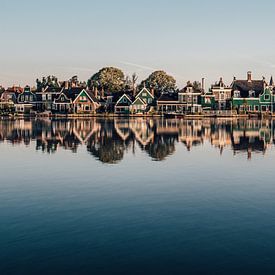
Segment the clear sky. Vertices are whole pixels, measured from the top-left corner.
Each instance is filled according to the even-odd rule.
[[[188,0],[99,0],[23,0],[0,0],[0,33],[1,37],[0,58],[0,85],[25,84],[34,85],[36,78],[45,75],[54,74],[60,79],[68,79],[73,75],[77,74],[81,80],[86,80],[95,72],[104,66],[115,66],[123,69],[126,74],[138,73],[140,81],[156,69],[162,69],[173,75],[177,79],[177,83],[180,88],[189,80],[199,80],[205,76],[208,86],[222,75],[229,85],[234,75],[240,78],[245,78],[247,70],[252,70],[255,78],[268,77],[275,72],[275,1],[271,0],[252,1],[246,0]]]

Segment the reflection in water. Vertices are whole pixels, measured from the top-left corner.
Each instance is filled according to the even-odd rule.
[[[124,158],[124,152],[132,152],[134,155],[137,146],[144,151],[154,160],[161,161],[176,151],[176,144],[183,143],[189,152],[195,146],[201,145],[205,142],[208,142],[219,150],[221,155],[226,147],[232,149],[235,154],[239,152],[245,152],[250,160],[253,152],[260,152],[265,153],[267,149],[274,143],[274,121],[270,120],[242,119],[217,119],[187,120],[155,119],[151,118],[123,119],[119,118],[106,120],[94,118],[89,120],[82,119],[68,120],[64,119],[42,120],[25,120],[21,119],[15,120],[0,120],[0,141],[8,141],[14,144],[23,143],[28,146],[32,140],[36,140],[36,149],[49,153],[54,153],[60,148],[66,149],[76,153],[80,146],[86,146],[89,153],[102,162],[107,163],[116,163]]]

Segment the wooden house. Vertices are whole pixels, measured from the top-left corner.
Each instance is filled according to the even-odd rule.
[[[53,106],[53,112],[64,113],[87,114],[95,113],[96,111],[99,107],[100,106],[97,97],[96,99],[92,92],[81,87],[75,87],[68,89],[64,89],[60,94],[54,101]]]
[[[23,92],[17,96],[17,103],[15,104],[15,108],[16,112],[21,113],[29,113],[33,110],[34,112],[36,109],[36,103],[37,97],[36,99],[36,94],[32,91],[31,90],[30,86],[26,86]]]

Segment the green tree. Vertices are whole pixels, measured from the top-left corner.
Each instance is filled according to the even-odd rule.
[[[113,93],[118,92],[124,89],[125,87],[125,78],[124,74],[120,69],[112,67],[105,67],[91,77],[88,81],[88,86],[91,88],[96,88],[102,91],[108,91]]]
[[[41,90],[42,88],[51,87],[51,88],[55,88],[59,87],[59,85],[58,78],[54,76],[48,76],[46,77],[42,77],[42,79],[36,79],[37,89],[37,90]]]
[[[146,87],[155,91],[155,95],[158,96],[162,93],[164,92],[173,91],[176,89],[176,81],[173,77],[169,75],[165,72],[160,70],[161,71],[156,71],[151,74],[147,79],[141,82],[140,87],[141,88],[145,86]]]

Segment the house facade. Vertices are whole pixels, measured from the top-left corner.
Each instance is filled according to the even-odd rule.
[[[64,88],[58,87],[54,87],[48,86],[45,88],[40,89],[42,90],[37,90],[36,94],[37,100],[37,104],[36,102],[37,108],[37,110],[42,111],[52,111],[53,107],[54,100],[58,98]]]
[[[202,113],[202,102],[203,90],[196,87],[189,81],[183,89],[178,92],[163,93],[157,100],[157,111],[160,113],[170,113],[189,114]]]
[[[197,87],[196,87],[189,81],[185,87],[178,93],[179,103],[183,105],[182,113],[191,114],[198,113],[202,112],[201,97],[202,99],[203,90]]]
[[[132,103],[133,103],[132,100],[131,96],[126,94],[123,94],[118,100],[115,105],[115,113],[118,114],[130,114],[130,111]]]
[[[153,106],[154,100],[154,94],[149,91],[145,86],[136,96],[135,99],[134,99],[130,109],[131,113],[144,113],[150,110],[150,106]]]
[[[17,103],[17,99],[18,95],[22,93],[24,88],[12,86],[14,87],[9,88],[6,90],[2,91],[0,99],[0,109],[3,110],[11,112],[14,112],[15,110],[15,104]]]
[[[248,72],[247,76],[247,80],[238,80],[234,79],[232,85],[232,91],[233,95],[232,100],[232,108],[239,112],[260,113],[269,113],[274,111],[274,103],[275,99],[274,94],[274,89],[273,85],[268,85],[264,78],[261,80],[253,80],[251,72]]]
[[[24,89],[24,91],[17,96],[17,102],[15,105],[15,109],[17,113],[23,113],[28,114],[32,111],[36,111],[36,100],[37,102],[36,94],[32,91],[31,90],[30,86],[26,86]]]
[[[232,91],[231,87],[225,85],[222,78],[220,78],[220,80],[211,86],[210,91],[210,93],[214,96],[215,102],[215,106],[213,107],[217,110],[226,110],[231,109],[231,97]]]
[[[67,113],[84,114],[88,114],[95,113],[97,109],[98,109],[100,105],[98,101],[92,93],[92,92],[80,87],[75,87],[68,89],[64,89],[56,99],[54,99],[53,106],[53,112]]]

